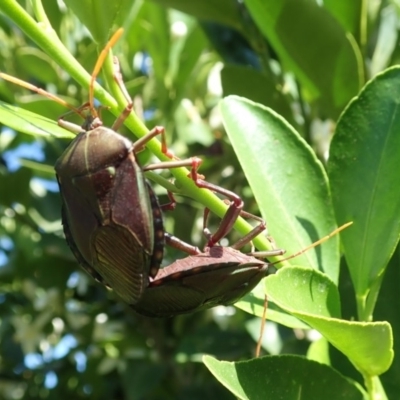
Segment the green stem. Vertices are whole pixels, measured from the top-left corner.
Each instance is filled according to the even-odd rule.
[[[33,11],[38,21],[46,25],[47,26],[51,26],[50,22],[47,17],[47,14],[46,14],[41,0],[32,0]]]
[[[59,39],[56,33],[49,23],[37,22],[14,0],[2,0],[1,8],[2,12],[6,15],[33,41],[47,54],[83,87],[89,87],[90,75],[78,62]],[[117,108],[117,103],[100,85],[96,84],[95,89],[96,97],[113,110]],[[37,3],[35,11],[39,13],[42,20],[49,21],[41,15],[40,8]]]
[[[361,321],[365,321],[365,307],[366,299],[367,295],[356,295],[356,301],[358,320]]]
[[[362,303],[359,304],[363,306],[358,311],[359,321],[373,321],[373,313],[378,297],[383,277],[384,274],[381,274],[371,283],[367,293],[365,296],[360,296],[364,299]]]
[[[368,16],[368,0],[362,0],[361,3],[360,24],[359,29],[360,27],[360,46],[362,54],[365,55],[366,49],[367,40]]]
[[[46,53],[76,80],[83,87],[89,86],[91,76],[87,72],[68,51],[49,24],[37,23],[15,0],[2,0],[2,12],[16,23],[25,34],[29,37]],[[185,168],[172,168],[171,172],[178,182],[182,192],[209,208],[212,212],[221,217],[225,214],[227,207],[222,201],[209,190],[199,189],[192,180],[187,177],[189,171]],[[115,99],[96,82],[95,89],[95,96],[102,104],[108,106],[114,115],[118,116],[125,106],[126,102],[112,78],[111,54],[109,55],[105,66],[105,75]],[[149,131],[134,112],[127,118],[126,124],[138,138],[143,136]],[[156,138],[147,143],[147,148],[162,161],[170,160],[161,152],[160,143]],[[270,250],[272,246],[265,236],[260,235],[252,242],[260,250]],[[234,226],[237,231],[244,235],[252,229],[251,225],[240,217]],[[280,257],[273,257],[270,261],[279,261]],[[39,14],[42,14],[39,7]]]
[[[370,400],[388,400],[387,396],[384,389],[378,376],[364,376],[364,379],[365,385],[368,391],[369,397]]]

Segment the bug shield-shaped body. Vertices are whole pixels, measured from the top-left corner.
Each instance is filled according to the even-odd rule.
[[[64,230],[68,244],[81,266],[102,283],[109,285],[123,300],[131,304],[136,303],[149,283],[149,275],[155,277],[161,262],[164,242],[161,212],[157,199],[146,181],[141,168],[136,161],[132,142],[110,129],[103,127],[99,127],[92,130],[80,133],[72,142],[57,161],[55,168],[63,203],[62,217]]]
[[[269,265],[258,259],[244,254],[232,248],[216,246],[207,249],[204,253],[178,260],[166,267],[161,269],[144,293],[139,302],[132,306],[134,310],[140,314],[152,317],[168,317],[180,314],[193,312],[210,308],[219,305],[227,305],[235,303],[242,297],[253,289],[266,274]]]

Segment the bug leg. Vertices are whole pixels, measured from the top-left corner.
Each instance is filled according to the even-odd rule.
[[[78,134],[84,131],[87,131],[103,125],[101,119],[96,116],[88,115],[84,116],[86,115],[82,112],[90,107],[88,102],[82,105],[78,108],[69,112],[65,113],[59,117],[57,121],[58,125],[74,133]],[[72,113],[76,113],[82,117],[86,121],[80,126],[74,123],[65,120],[66,117]]]
[[[131,112],[133,108],[133,103],[132,99],[129,94],[123,81],[122,75],[120,69],[120,65],[117,57],[113,56],[113,77],[115,81],[118,85],[123,95],[127,101],[127,105],[126,106],[119,116],[112,125],[112,129],[116,131],[122,126],[124,122]]]
[[[176,202],[175,197],[174,197],[172,192],[168,191],[167,193],[169,200],[169,202],[161,205],[160,206],[163,211],[171,211],[175,210],[176,206]]]
[[[112,129],[116,131],[120,128],[133,109],[133,103],[132,99],[129,94],[123,81],[122,75],[120,69],[120,65],[117,57],[113,58],[114,79],[118,85],[123,95],[127,101],[127,104],[125,108],[117,119],[112,126]],[[137,152],[142,150],[146,143],[156,136],[160,135],[161,139],[161,149],[162,153],[172,159],[176,159],[172,153],[168,150],[166,142],[165,129],[159,126],[156,126],[146,135],[138,140],[134,144],[134,151]]]
[[[170,234],[165,232],[164,236],[166,244],[172,247],[182,251],[191,255],[195,255],[200,254],[202,253],[198,247],[189,244],[174,236]]]
[[[261,218],[245,211],[241,210],[240,215],[241,217],[246,218],[253,219],[259,223],[247,234],[231,246],[232,248],[237,249],[241,248],[252,241],[256,237],[267,229],[265,221]],[[210,210],[206,209],[204,214],[203,225],[203,229],[206,236],[209,237],[210,233],[207,227],[207,222],[209,211]],[[224,201],[229,204],[228,200]]]
[[[188,243],[178,238],[177,237],[166,232],[164,232],[164,237],[165,243],[169,246],[191,255],[197,255],[202,253],[199,248]],[[161,205],[161,210],[174,210],[176,203],[172,193],[168,192],[168,195],[171,201],[167,204]]]
[[[187,160],[180,160],[178,157],[174,156],[172,152],[169,151],[167,146],[166,139],[165,128],[161,126],[156,126],[147,134],[141,138],[137,140],[134,144],[134,151],[137,152],[143,150],[145,146],[150,140],[156,136],[160,135],[161,141],[161,149],[162,153],[172,160],[176,160],[178,163],[184,161],[184,164],[180,164],[177,166],[191,166],[191,162]],[[166,168],[170,168],[175,166],[174,165],[170,166],[161,167],[161,166],[151,168],[149,169]],[[166,163],[164,163],[153,164],[156,165],[162,165]],[[145,167],[148,168],[148,166]]]
[[[200,179],[197,173],[197,168],[193,167],[190,174],[191,177],[197,186],[200,188],[208,189],[212,191],[223,195],[230,199],[230,205],[222,219],[218,228],[215,233],[211,234],[207,228],[205,228],[204,233],[208,240],[207,247],[212,247],[220,241],[224,237],[229,233],[237,219],[239,217],[244,205],[242,200],[239,196],[232,192],[216,185],[210,183],[202,179]]]
[[[65,120],[61,116],[58,120],[58,125],[67,130],[73,133],[78,134],[84,131],[84,130],[81,126]]]
[[[229,247],[238,250],[247,244],[249,244],[253,239],[266,230],[266,222],[261,218],[257,216],[242,210],[239,215],[244,218],[255,219],[258,223],[251,231]],[[205,235],[208,240],[213,236],[207,227],[207,223],[210,210],[209,209],[205,209],[203,217],[203,231]],[[272,250],[263,252],[262,257],[267,257],[263,254],[267,254],[270,256],[280,255],[284,254],[285,250],[279,249],[274,249]],[[252,255],[259,254],[254,252],[246,254]],[[271,239],[268,240],[271,241]]]
[[[164,232],[165,243],[171,247],[175,248],[184,252],[190,255],[194,255],[201,254],[200,249],[196,246],[191,245],[184,241],[166,232]],[[164,204],[160,206],[163,211],[170,210],[174,210],[176,206],[176,201],[172,193],[173,192],[168,191],[169,203]]]
[[[153,138],[159,135],[160,135],[161,139],[161,147],[162,153],[166,155],[170,158],[172,159],[176,159],[168,149],[166,143],[165,128],[161,126],[155,126],[151,131],[141,138],[137,140],[134,144],[134,152],[138,152],[144,149],[145,145]],[[152,168],[155,169],[157,168]]]

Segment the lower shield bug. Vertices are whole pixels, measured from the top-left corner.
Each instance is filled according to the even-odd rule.
[[[283,254],[283,250],[278,249],[266,252],[251,253],[249,256],[240,252],[235,248],[243,246],[246,242],[241,240],[239,244],[229,247],[214,246],[206,249],[203,253],[181,259],[160,270],[143,294],[139,302],[131,306],[135,311],[143,315],[153,317],[169,317],[181,314],[194,312],[210,308],[219,305],[231,305],[248,293],[265,277],[268,267],[276,263],[268,264],[255,257],[269,257]],[[289,260],[322,243],[351,224],[347,223],[321,239],[295,254],[279,262]]]

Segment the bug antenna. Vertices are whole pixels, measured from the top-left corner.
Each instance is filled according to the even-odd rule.
[[[271,263],[270,264],[270,265],[274,265],[281,262],[289,260],[296,257],[317,246],[321,244],[329,239],[341,231],[353,224],[353,222],[351,221],[337,228],[328,235],[324,237],[313,243],[307,247],[288,257],[278,261]]]
[[[94,105],[94,85],[97,77],[106,58],[109,51],[115,44],[122,35],[123,33],[123,28],[119,28],[113,35],[102,50],[99,56],[93,71],[91,78],[89,89],[89,105],[92,116],[97,117],[97,111]]]
[[[62,99],[53,94],[48,92],[43,89],[5,73],[0,73],[0,77],[5,80],[12,83],[20,86],[37,93],[46,97],[54,101],[76,113],[79,115],[82,115],[81,110],[73,106]]]
[[[262,340],[263,339],[266,321],[266,316],[268,305],[268,299],[266,294],[264,297],[264,303],[263,312],[261,320],[260,335],[257,344],[255,352],[255,357],[257,358],[260,356]]]

